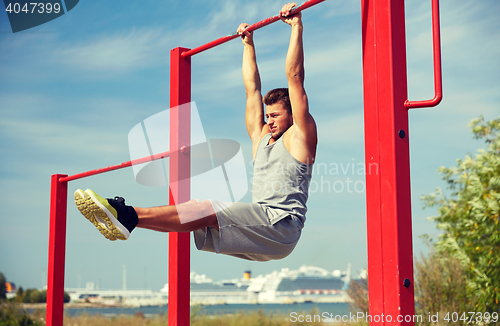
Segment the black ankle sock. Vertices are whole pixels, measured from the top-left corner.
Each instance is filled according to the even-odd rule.
[[[134,227],[137,226],[138,222],[138,216],[135,210],[132,206],[127,206],[126,204],[126,207],[128,214],[131,218],[133,223],[134,223]]]

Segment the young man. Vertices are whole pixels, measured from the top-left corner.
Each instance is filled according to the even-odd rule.
[[[247,98],[246,109],[246,128],[251,139],[254,162],[253,197],[251,203],[230,203],[213,200],[193,200],[177,205],[146,208],[126,206],[123,198],[105,199],[88,189],[84,192],[80,190],[75,191],[75,202],[81,213],[94,224],[105,237],[111,240],[126,240],[133,229],[137,227],[164,232],[193,232],[197,249],[230,255],[249,260],[262,261],[284,258],[292,252],[299,238],[304,225],[309,184],[316,152],[317,138],[316,124],[309,112],[307,96],[303,85],[304,75],[301,13],[295,14],[290,13],[296,3],[289,3],[280,10],[280,18],[292,28],[291,37],[286,60],[286,72],[289,88],[270,90],[262,100],[260,78],[257,66],[252,34],[245,30],[248,24],[241,24],[237,31],[241,35],[244,48],[242,69]],[[264,117],[263,101],[266,105],[265,111],[266,123]]]

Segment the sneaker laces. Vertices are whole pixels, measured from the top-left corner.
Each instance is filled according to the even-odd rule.
[[[123,204],[125,203],[125,199],[123,197],[115,196],[114,199],[116,201],[119,203],[123,203]]]

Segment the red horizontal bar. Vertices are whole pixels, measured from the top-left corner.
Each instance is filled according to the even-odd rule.
[[[214,47],[222,44],[239,37],[240,35],[236,32],[229,35],[220,38],[210,42],[188,51],[182,53],[181,55],[183,58],[194,55]],[[280,20],[279,15],[273,16],[248,26],[247,30],[250,32],[256,30]],[[308,0],[303,3],[292,10],[293,13],[297,13],[301,11],[326,0]]]
[[[85,172],[69,176],[60,178],[58,182],[65,182],[83,178],[99,174],[128,167],[135,165],[149,162],[168,157],[173,151],[168,151],[163,153],[155,154],[150,156],[137,159],[106,167]],[[181,148],[181,153],[183,150]]]
[[[440,103],[442,99],[442,79],[441,56],[440,33],[439,3],[439,0],[432,0],[432,14],[433,36],[434,72],[434,76],[435,94],[434,98],[430,100],[418,101],[412,101],[406,100],[404,104],[405,108],[408,109],[430,107],[434,107]]]

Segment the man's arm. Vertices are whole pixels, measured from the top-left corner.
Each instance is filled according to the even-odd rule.
[[[244,46],[243,55],[242,70],[243,80],[246,92],[246,96],[247,100],[246,105],[246,125],[248,134],[252,140],[254,151],[253,150],[254,155],[260,139],[263,128],[265,125],[261,89],[261,82],[257,64],[256,61],[256,55],[253,40],[253,36],[250,32],[246,31],[247,24],[241,24],[238,28],[237,32],[242,36],[242,41]]]
[[[300,161],[312,163],[315,156],[317,140],[317,132],[315,122],[309,111],[307,95],[304,88],[305,73],[304,66],[303,39],[302,41],[303,27],[301,17],[301,13],[290,15],[290,10],[297,4],[291,3],[284,6],[280,12],[280,16],[283,21],[290,25],[292,29],[290,41],[286,59],[286,73],[289,89],[289,94],[292,108],[293,122],[294,120],[292,136],[293,144],[298,144],[302,146],[290,148],[290,153]]]

